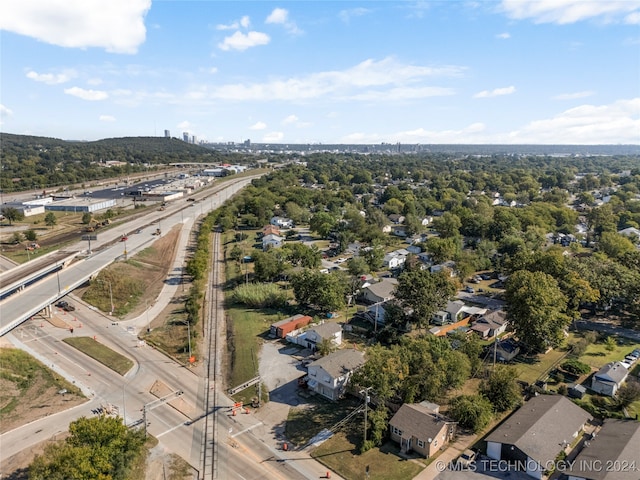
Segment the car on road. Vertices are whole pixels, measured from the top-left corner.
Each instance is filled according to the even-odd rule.
[[[120,241],[123,242],[127,241],[128,239],[128,237],[126,236],[122,236]]]
[[[134,232],[137,234],[138,234],[142,233],[142,229],[139,229]]]
[[[476,458],[476,452],[470,449],[466,449],[460,456],[457,461],[457,465],[464,469],[468,469],[475,460]]]
[[[68,312],[70,312],[75,311],[75,307],[67,302],[65,301],[60,301],[54,305],[56,306],[56,307]]]

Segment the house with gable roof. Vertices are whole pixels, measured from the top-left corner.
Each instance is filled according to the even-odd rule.
[[[568,472],[568,480],[638,480],[640,476],[638,471],[640,467],[637,463],[639,458],[640,440],[640,422],[628,419],[605,419],[602,427],[593,438],[584,445]],[[605,468],[609,466],[613,467],[617,465],[621,468]],[[623,466],[632,467],[635,463],[635,468],[623,468]],[[597,468],[600,464],[604,468]]]
[[[600,394],[610,396],[614,396],[619,388],[626,379],[628,374],[627,368],[620,362],[612,362],[605,365],[596,373],[592,376],[591,387],[592,390]]]
[[[470,329],[482,337],[480,338],[487,339],[492,338],[505,332],[508,324],[506,317],[506,312],[501,310],[494,310],[479,317],[473,324]]]
[[[380,281],[372,283],[362,289],[362,299],[366,302],[371,304],[389,301],[395,298],[394,292],[398,282],[396,278],[382,278]]]
[[[335,322],[326,322],[319,325],[316,325],[310,328],[301,334],[295,339],[295,343],[303,346],[313,351],[317,350],[322,342],[325,340],[329,340],[333,346],[340,346],[342,343],[342,326]]]
[[[331,400],[337,400],[343,396],[345,392],[350,378],[353,372],[364,365],[365,361],[363,352],[353,349],[343,349],[334,352],[313,362],[308,365],[307,385],[310,390]]]
[[[457,423],[439,414],[438,407],[426,402],[414,404],[403,404],[389,421],[390,439],[400,444],[400,448],[403,453],[416,452],[428,459],[440,450],[445,448],[455,435]]]
[[[487,455],[494,460],[510,462],[533,478],[542,479],[547,469],[554,464],[556,457],[578,437],[587,422],[592,419],[590,414],[562,395],[539,395],[529,400],[488,435],[485,439],[487,443]]]

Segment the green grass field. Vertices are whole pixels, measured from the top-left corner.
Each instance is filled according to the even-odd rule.
[[[608,351],[604,342],[597,342],[588,346],[584,354],[578,359],[582,362],[587,364],[596,369],[600,368],[604,365],[610,362],[624,360],[625,356],[636,348],[640,348],[640,344],[634,343],[632,341],[623,339],[617,339],[617,343],[614,349],[610,351]]]
[[[114,351],[90,337],[70,337],[63,340],[66,343],[118,373],[122,375],[126,374],[134,365],[133,361]]]
[[[563,350],[556,350],[554,349],[547,353],[528,357],[518,356],[513,364],[518,372],[518,379],[528,383],[533,383],[546,373],[568,353]]]
[[[399,447],[392,442],[388,441],[379,448],[373,448],[360,455],[358,447],[362,441],[362,425],[357,420],[346,428],[340,431],[328,440],[313,450],[311,456],[345,479],[354,479],[385,480],[391,479],[398,480],[408,480],[413,478],[424,468],[421,463],[427,464],[425,459],[410,461],[399,456]],[[365,477],[367,465],[369,469],[369,476]]]

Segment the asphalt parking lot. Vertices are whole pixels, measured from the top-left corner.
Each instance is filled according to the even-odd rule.
[[[264,385],[268,388],[271,402],[276,402],[292,406],[298,406],[303,399],[297,395],[297,379],[305,375],[307,370],[301,366],[301,359],[312,353],[308,350],[302,349],[296,346],[285,344],[277,340],[272,340],[264,343],[260,354],[259,371]]]

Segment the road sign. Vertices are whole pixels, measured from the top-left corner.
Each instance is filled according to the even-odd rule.
[[[80,238],[84,241],[96,241],[97,239],[97,235],[84,235]]]

